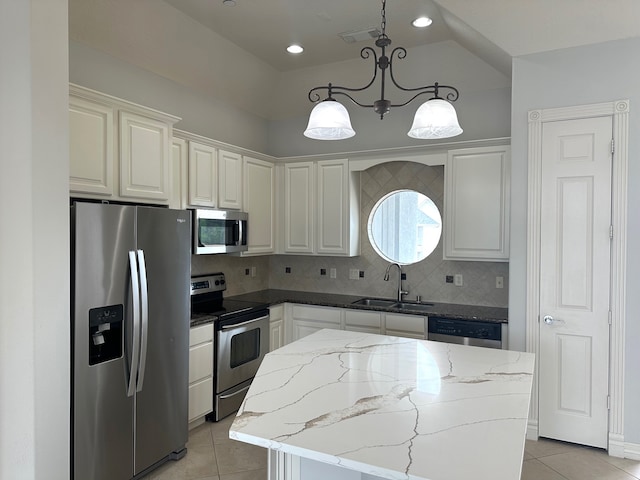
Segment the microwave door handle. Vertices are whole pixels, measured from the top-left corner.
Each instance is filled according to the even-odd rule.
[[[139,360],[140,326],[140,293],[138,269],[134,251],[128,251],[132,297],[132,316],[133,320],[132,333],[133,337],[132,342],[132,348],[127,389],[127,396],[130,397],[134,396]]]
[[[142,390],[146,368],[147,351],[148,341],[148,321],[149,317],[148,312],[148,288],[145,259],[143,250],[137,250],[138,267],[139,267],[141,303],[140,308],[141,313],[140,334],[141,339],[140,358],[138,370],[138,374],[136,391],[139,392]]]
[[[242,233],[242,228],[241,221],[237,219],[234,223],[234,235],[233,244],[236,245],[240,245],[240,241]]]

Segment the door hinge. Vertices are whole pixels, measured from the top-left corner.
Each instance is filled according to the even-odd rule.
[[[613,239],[614,233],[614,229],[613,225],[610,225],[610,228],[609,233],[610,239]]]
[[[611,142],[611,154],[613,155],[615,152],[615,141],[612,137]]]
[[[608,312],[608,324],[611,325],[612,325],[612,312],[610,309]]]
[[[610,395],[607,395],[607,410],[610,410],[611,408],[611,399]]]

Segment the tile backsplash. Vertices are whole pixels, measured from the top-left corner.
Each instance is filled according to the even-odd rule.
[[[367,234],[367,220],[374,205],[382,196],[395,190],[406,188],[415,190],[429,196],[442,212],[444,188],[444,166],[428,166],[411,162],[389,162],[369,168],[361,173],[361,220],[360,231],[361,253],[359,257],[346,258],[342,257],[277,255],[257,257],[240,257],[225,255],[192,256],[192,275],[224,271],[228,281],[228,296],[267,288],[310,291],[391,298],[397,294],[397,270],[393,269],[387,282],[383,280],[385,270],[389,264],[376,253],[369,242]],[[507,262],[484,262],[446,261],[442,259],[442,238],[433,253],[423,261],[402,267],[407,279],[403,282],[403,289],[410,292],[405,298],[411,300],[420,295],[423,301],[441,302],[506,307],[508,303],[508,278],[509,268]],[[458,274],[463,276],[463,286],[456,286],[452,283],[446,283],[445,278]],[[352,268],[364,273],[364,277],[355,280],[349,279],[349,272]],[[503,277],[504,288],[496,288],[496,277]],[[329,278],[332,267],[336,269],[336,279]],[[256,277],[251,277],[251,267],[255,267]],[[325,275],[320,274],[324,268]]]

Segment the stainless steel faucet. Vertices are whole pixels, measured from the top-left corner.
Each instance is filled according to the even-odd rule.
[[[389,281],[389,276],[390,270],[392,266],[396,266],[398,269],[398,274],[397,301],[400,302],[402,301],[402,296],[408,294],[409,292],[402,289],[402,270],[401,266],[397,263],[391,263],[387,268],[383,280],[385,281]]]

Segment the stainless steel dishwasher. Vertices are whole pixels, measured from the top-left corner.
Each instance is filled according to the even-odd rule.
[[[428,340],[442,342],[500,349],[504,348],[502,327],[501,323],[471,320],[472,319],[456,319],[428,316]]]

